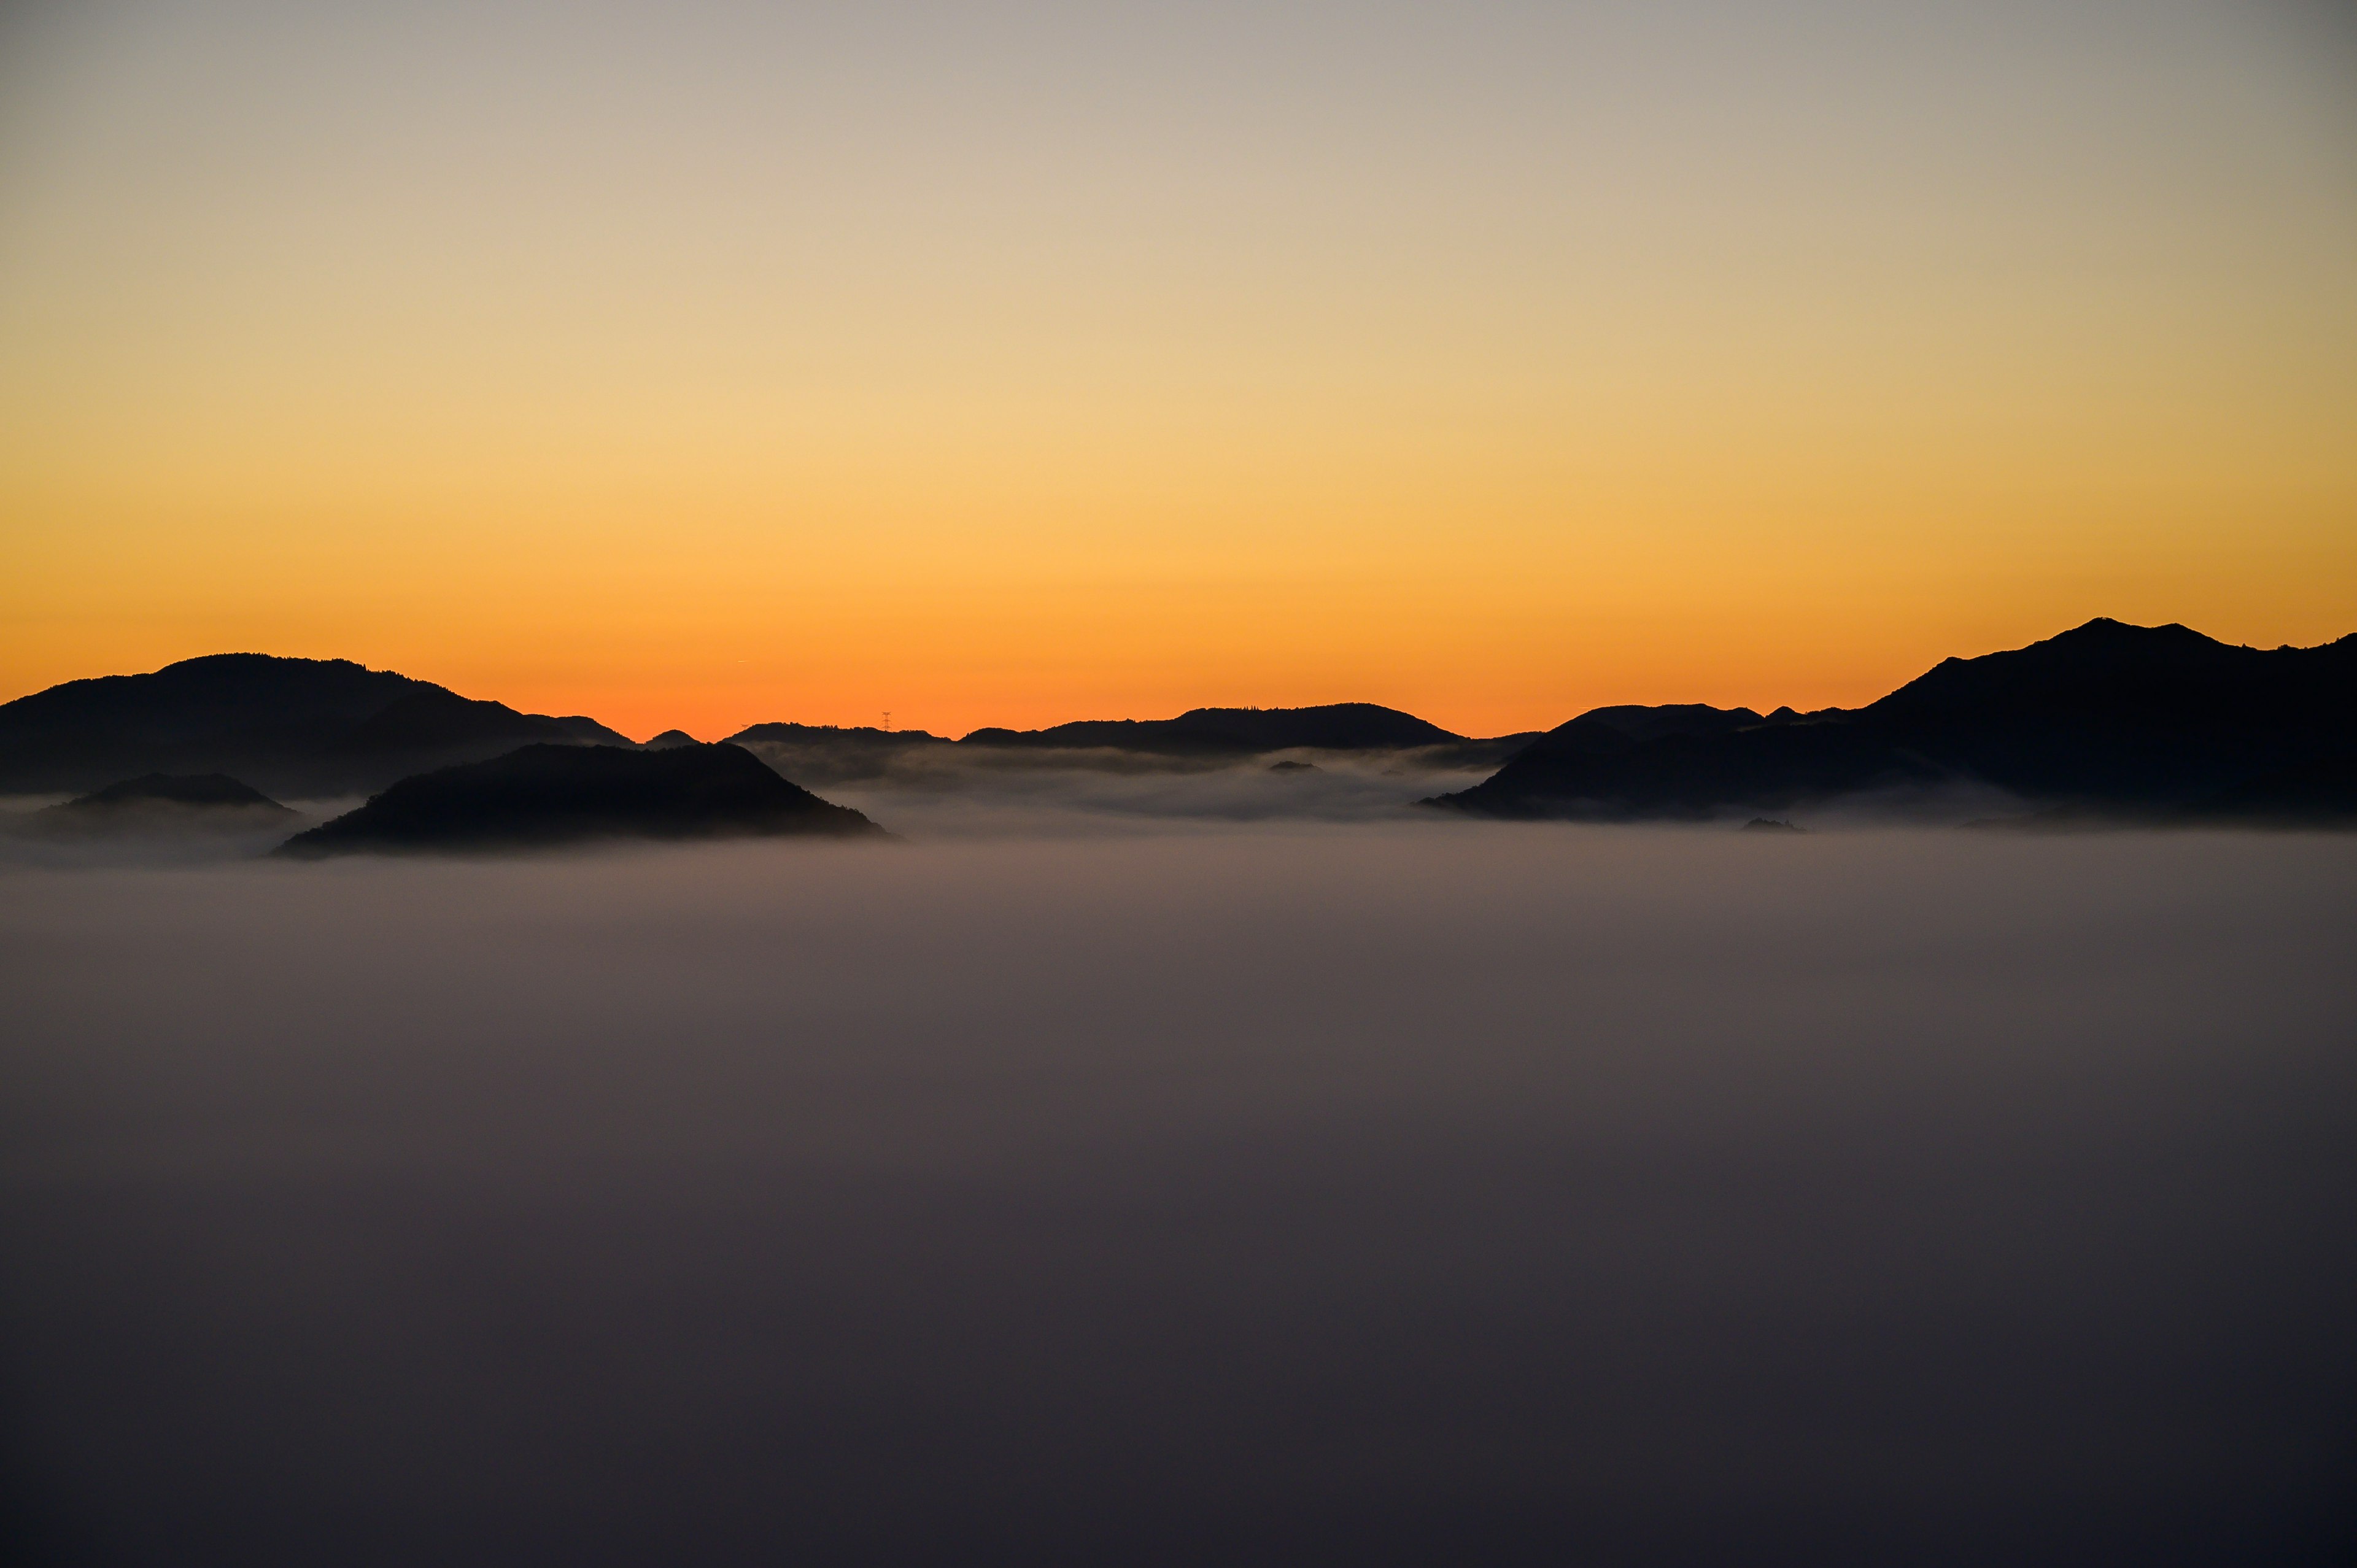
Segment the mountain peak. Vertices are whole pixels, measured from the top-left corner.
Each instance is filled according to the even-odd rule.
[[[351,671],[365,673],[383,673],[356,661],[344,659],[319,659],[248,651],[235,651],[195,656],[168,663],[155,672],[159,674],[173,671],[227,671],[274,667],[299,667],[321,670]]]
[[[54,812],[87,812],[120,808],[160,805],[190,808],[256,809],[283,815],[294,815],[285,806],[239,780],[222,774],[177,775],[152,773],[116,783],[49,810]]]
[[[230,775],[280,796],[368,791],[422,768],[485,757],[535,740],[616,743],[623,738],[589,721],[521,714],[495,702],[469,700],[433,683],[350,661],[234,652],[190,658],[145,673],[108,675],[62,683],[0,705],[0,789],[27,791],[84,790],[137,775]]]
[[[1957,786],[2000,789],[2024,800],[2145,810],[2192,801],[2250,780],[2246,794],[2224,798],[2234,811],[2324,821],[2356,749],[2357,642],[2266,651],[2223,643],[2177,623],[2146,627],[2101,617],[2025,647],[1941,661],[1932,670],[1837,723],[1797,723],[1781,709],[1763,724],[1730,725],[1716,709],[1598,709],[1559,728],[1511,760],[1491,780],[1439,802],[1490,815],[1646,817],[1770,809],[1841,796],[1933,799]]]
[[[2147,627],[2099,616],[2032,646],[2052,644],[2109,642],[2126,645],[2172,642],[2183,645],[2226,646],[2178,622]]]
[[[1289,708],[1202,707],[1163,720],[1078,721],[1035,731],[977,730],[963,737],[960,745],[1083,748],[1106,747],[1178,754],[1243,756],[1287,749],[1396,749],[1461,743],[1465,738],[1408,714],[1373,703],[1348,703]]]
[[[740,746],[720,743],[651,750],[630,746],[533,744],[489,760],[451,767],[404,779],[355,811],[288,841],[277,853],[296,858],[350,853],[495,851],[616,839],[682,840],[776,835],[882,836],[882,831],[860,812],[828,802],[784,779]]]

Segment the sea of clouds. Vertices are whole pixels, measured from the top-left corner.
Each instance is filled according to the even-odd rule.
[[[158,1564],[856,1562],[2173,1563],[2335,1561],[2353,1541],[2357,1391],[2357,838],[2225,833],[2059,837],[1869,830],[1794,835],[1456,822],[1392,805],[1362,820],[1258,821],[996,801],[987,820],[947,799],[893,843],[737,843],[511,859],[0,866],[0,1336],[6,1523],[26,1561]]]

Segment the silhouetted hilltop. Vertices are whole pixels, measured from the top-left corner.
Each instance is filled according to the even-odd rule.
[[[900,747],[952,744],[945,738],[920,729],[886,729],[876,726],[815,725],[787,722],[756,724],[726,738],[734,743],[758,742],[819,745],[836,744]]]
[[[1488,742],[1459,736],[1408,714],[1371,703],[1340,703],[1300,708],[1201,708],[1168,720],[1078,721],[1031,732],[986,727],[963,736],[960,746],[1010,748],[1112,749],[1188,757],[1244,757],[1290,749],[1389,751],[1430,748],[1502,748],[1501,754],[1530,737],[1515,736]]]
[[[1951,781],[1940,767],[1881,736],[1836,719],[1770,722],[1744,710],[1705,710],[1727,719],[1748,714],[1753,723],[1730,725],[1695,716],[1658,727],[1652,739],[1636,739],[1625,728],[1586,714],[1534,741],[1482,784],[1430,802],[1485,816],[1596,820],[1698,819],[1738,812],[1784,812],[1803,802],[1876,790],[1932,787]]]
[[[1611,757],[1669,736],[1717,736],[1767,722],[1749,708],[1719,709],[1705,704],[1671,704],[1657,706],[1621,705],[1591,710],[1551,730],[1530,738],[1517,753],[1540,757]]]
[[[746,746],[787,776],[828,783],[841,783],[877,778],[890,769],[898,759],[933,749],[947,754],[953,744],[944,737],[916,729],[886,729],[876,726],[832,726],[777,722],[754,725],[727,738]]]
[[[1465,738],[1407,714],[1372,704],[1352,703],[1298,709],[1197,709],[1169,720],[1080,721],[1031,732],[986,726],[954,741],[922,731],[770,723],[753,725],[731,736],[791,776],[851,782],[895,772],[944,780],[960,766],[1002,769],[1079,768],[1125,772],[1215,768],[1289,749],[1381,754],[1406,766],[1434,768],[1493,767],[1534,738],[1535,733],[1487,739]]]
[[[674,728],[657,734],[643,744],[643,748],[652,750],[667,749],[701,744],[694,736],[680,729]]]
[[[151,774],[118,782],[76,799],[8,821],[7,832],[56,841],[92,841],[125,838],[186,840],[247,840],[259,849],[304,823],[301,815],[235,779],[219,774],[183,776]]]
[[[2044,818],[2057,822],[2122,812],[2143,819],[2302,812],[2319,822],[2348,803],[2347,759],[2357,753],[2357,637],[2317,648],[2263,650],[2224,645],[2180,626],[2141,628],[2100,618],[2030,647],[1943,663],[1865,709],[1800,714],[1786,707],[1763,719],[1747,710],[1605,709],[1584,714],[1532,744],[1485,783],[1431,803],[1491,816],[1622,819],[1726,816],[1870,794],[1992,787],[2052,808]]]
[[[788,781],[742,747],[724,743],[646,750],[635,747],[534,744],[493,759],[444,768],[401,780],[359,809],[286,842],[277,853],[299,858],[360,853],[492,851],[619,839],[674,840],[777,835],[884,836],[877,825],[857,811],[832,804]]]
[[[586,717],[523,714],[499,703],[467,699],[434,683],[345,661],[228,653],[185,660],[151,673],[71,682],[0,706],[0,794],[89,789],[128,775],[223,773],[252,780],[276,796],[307,797],[369,792],[410,775],[490,757],[534,743],[631,746],[630,739]],[[1494,768],[1537,736],[1526,734],[1488,738],[1463,737],[1410,714],[1368,703],[1288,709],[1200,708],[1167,720],[1085,721],[1036,731],[981,729],[957,742],[921,731],[775,723],[752,725],[730,737],[793,776],[840,781],[876,777],[925,749],[963,746],[1017,766],[1027,752],[1053,766],[1071,763],[1048,753],[1096,750],[1202,767],[1292,749],[1409,754],[1403,766]],[[645,744],[653,748],[698,744],[683,731],[667,731]]]
[[[228,774],[253,781],[274,794],[301,795],[371,789],[423,768],[491,756],[526,743],[628,743],[588,718],[523,714],[497,703],[469,701],[436,684],[346,661],[230,653],[186,660],[150,673],[72,682],[0,705],[0,793],[89,789],[131,774]]]
[[[119,782],[48,810],[57,813],[82,813],[157,804],[197,809],[256,810],[295,816],[296,812],[239,780],[222,774],[176,776],[151,774]]]
[[[2144,628],[2102,618],[2024,649],[1945,661],[1857,714],[1857,720],[1953,768],[2029,798],[2175,805],[2341,750],[2357,740],[2357,636],[2313,649],[2262,650],[2222,644],[2180,625]]]
[[[1559,744],[1566,739],[1585,749],[1621,749],[1670,736],[1710,736],[1726,734],[1763,722],[1761,715],[1748,708],[1720,709],[1705,703],[1652,705],[1623,705],[1593,709],[1547,735]]]
[[[1396,749],[1458,742],[1466,739],[1406,713],[1370,703],[1343,703],[1292,709],[1201,708],[1168,720],[1077,721],[1034,731],[985,728],[963,736],[959,745],[1070,748],[1104,747],[1189,756],[1216,755],[1243,756],[1296,748],[1340,749]]]

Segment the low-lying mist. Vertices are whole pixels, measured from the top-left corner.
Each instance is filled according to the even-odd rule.
[[[1417,800],[1473,785],[1496,769],[1443,765],[1426,751],[1373,752],[1295,751],[1243,758],[1185,758],[1110,749],[1090,750],[931,746],[902,751],[858,770],[830,776],[808,752],[755,744],[749,747],[785,775],[910,837],[1096,836],[1190,830],[1195,825],[1286,821],[1335,822],[1397,821],[1418,815]]]
[[[898,836],[921,842],[1007,837],[1025,841],[1228,832],[1240,823],[1405,824],[1436,817],[1422,801],[1470,788],[1494,772],[1492,766],[1466,767],[1448,747],[1357,752],[1306,749],[1247,757],[1187,757],[1114,749],[1055,749],[920,745],[899,750],[755,741],[746,746],[784,778],[864,814]],[[72,866],[196,865],[249,859],[266,854],[294,833],[362,805],[361,797],[287,800],[296,819],[255,827],[222,811],[168,811],[68,826],[43,809],[62,797],[0,799],[0,865]],[[1989,786],[1855,792],[1792,813],[1812,830],[1951,825],[2018,814],[2031,804]],[[1714,825],[1738,826],[1755,811],[1728,806]]]
[[[2043,838],[1889,831],[1781,835],[1455,822],[1243,822],[1117,837],[1023,834],[961,837],[954,803],[899,844],[746,843],[511,860],[0,869],[0,1218],[7,1522],[17,1561],[112,1563],[2325,1563],[2357,1546],[2357,838],[2198,833]]]
[[[1417,800],[1479,782],[1491,769],[1438,766],[1424,753],[1300,753],[1243,759],[1191,759],[1126,752],[931,747],[895,755],[862,754],[853,759],[754,742],[748,747],[783,777],[866,815],[899,836],[921,841],[996,837],[1028,840],[1224,831],[1241,822],[1397,822],[1428,815]],[[253,858],[297,832],[357,808],[361,798],[289,800],[299,819],[257,831],[216,812],[154,813],[152,820],[92,828],[59,825],[44,809],[59,797],[0,799],[0,865],[73,866],[194,865]]]

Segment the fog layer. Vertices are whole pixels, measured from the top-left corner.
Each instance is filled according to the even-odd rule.
[[[0,871],[0,1231],[8,1524],[21,1561],[122,1563],[2336,1562],[2357,1542],[2357,1317],[2356,840],[2198,834],[2021,841],[1953,832],[1796,835],[1436,822],[1249,827],[1108,840],[733,845],[552,860]]]
[[[1105,748],[1084,749],[935,746],[862,758],[863,767],[830,768],[813,750],[754,743],[750,747],[780,772],[910,837],[1082,836],[1193,831],[1196,826],[1279,821],[1353,822],[1401,821],[1421,815],[1415,802],[1432,794],[1469,788],[1496,771],[1493,764],[1468,767],[1449,761],[1442,748],[1361,751],[1303,749],[1268,753],[1243,759],[1189,757]]]

